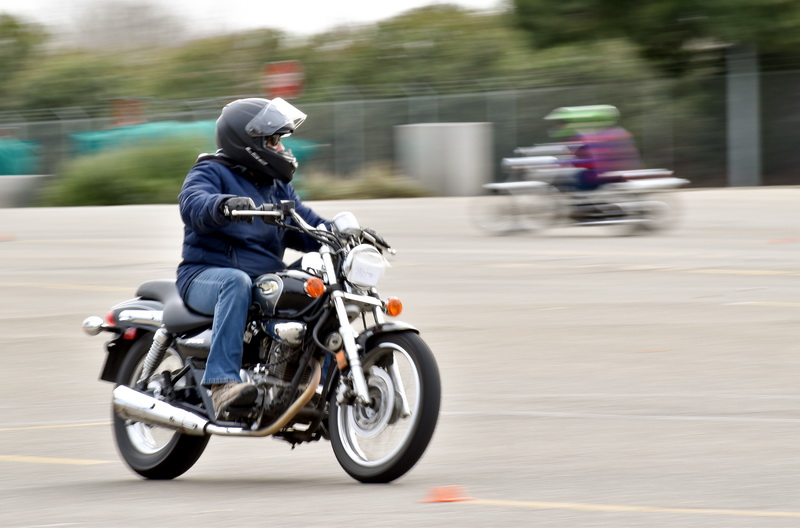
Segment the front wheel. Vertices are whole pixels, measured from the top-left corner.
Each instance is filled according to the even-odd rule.
[[[441,386],[438,368],[431,350],[417,334],[409,332],[381,335],[372,340],[362,361],[371,400],[370,407],[359,404],[337,405],[335,390],[331,398],[331,409],[329,419],[330,438],[335,455],[342,468],[356,480],[366,483],[388,483],[400,477],[410,470],[422,456],[432,437],[438,418],[441,395]]]
[[[145,478],[150,479],[166,480],[176,478],[192,467],[202,454],[210,438],[209,436],[190,436],[165,428],[127,420],[113,413],[113,426],[118,449],[123,459],[133,471]],[[124,384],[131,387],[135,386],[142,371],[145,358],[152,342],[152,334],[147,338],[142,338],[132,345],[123,362],[121,369],[121,380],[127,380]],[[174,372],[183,368],[183,361],[176,351],[170,348],[166,352],[163,359],[154,372],[170,371]],[[177,383],[182,384],[183,379]]]
[[[471,200],[468,212],[471,220],[476,227],[487,234],[496,235],[505,235],[515,232],[528,230],[526,225],[527,215],[523,201],[513,194],[503,191],[491,191],[490,193],[476,197]]]

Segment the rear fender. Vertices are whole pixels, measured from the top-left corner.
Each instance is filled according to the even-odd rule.
[[[115,322],[115,326],[123,330],[131,327],[138,328],[150,331],[160,328],[162,324],[164,304],[158,301],[137,298],[123,302],[112,307],[111,311]]]
[[[152,333],[139,331],[135,339],[125,339],[121,336],[107,342],[106,347],[107,352],[104,365],[100,375],[100,380],[119,384],[126,383],[127,380],[120,379],[120,369],[125,358],[133,344],[143,339],[148,339],[152,338]]]
[[[158,301],[135,298],[118,304],[112,307],[110,312],[115,323],[113,331],[118,335],[106,343],[106,359],[100,375],[100,380],[116,383],[124,382],[118,379],[120,368],[125,357],[133,344],[138,340],[149,337],[160,325],[156,320],[160,320],[164,305]],[[120,317],[123,312],[129,313],[134,312],[148,313],[152,314],[152,321],[142,321],[130,320],[124,316]],[[136,327],[135,337],[131,339],[129,334],[123,331]]]
[[[117,338],[106,343],[106,357],[103,368],[100,375],[100,380],[115,383],[120,383],[119,376],[119,371],[125,356],[127,352],[130,348],[134,341],[124,340],[121,338]]]

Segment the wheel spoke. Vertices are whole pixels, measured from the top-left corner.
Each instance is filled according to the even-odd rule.
[[[370,394],[374,401],[373,409],[360,409],[355,406],[348,407],[346,412],[340,413],[340,427],[346,434],[346,449],[365,466],[378,465],[395,456],[404,446],[413,430],[414,420],[414,408],[419,400],[419,372],[406,351],[399,347],[385,349],[380,355],[371,358],[371,366],[367,369]],[[369,415],[369,420],[359,421],[358,417]],[[403,404],[402,399],[406,400],[407,412],[402,410]],[[394,379],[398,379],[401,389],[395,384]],[[399,390],[404,398],[397,398]],[[399,418],[402,414],[406,418]]]
[[[145,454],[156,454],[167,446],[177,433],[169,429],[137,422],[132,422],[125,427],[126,434],[128,435],[131,445],[137,450]],[[158,373],[166,370],[173,371],[179,370],[182,366],[182,361],[175,351],[169,349],[164,358],[154,372]],[[130,381],[131,386],[136,383],[143,367],[143,360],[137,367]]]
[[[374,342],[362,358],[362,363],[372,404],[368,407],[351,404],[339,404],[336,392],[331,396],[329,424],[330,439],[336,458],[348,474],[362,482],[387,483],[405,474],[421,457],[430,441],[438,419],[441,391],[438,367],[431,351],[421,338],[414,332],[398,332],[380,336],[380,341]]]

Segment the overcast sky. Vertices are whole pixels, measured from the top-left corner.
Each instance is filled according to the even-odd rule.
[[[358,24],[386,19],[408,10],[433,4],[450,3],[477,10],[497,10],[504,4],[504,0],[452,0],[448,2],[437,0],[338,0],[284,0],[280,2],[261,0],[130,0],[138,2],[156,4],[166,11],[181,15],[189,25],[197,25],[197,30],[219,32],[266,27],[281,29],[292,34],[313,34],[341,24]],[[72,25],[78,12],[99,1],[113,5],[116,0],[0,0],[0,11],[19,16],[48,25],[67,27]]]

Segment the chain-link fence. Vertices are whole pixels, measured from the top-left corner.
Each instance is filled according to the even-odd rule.
[[[392,164],[395,160],[394,130],[397,125],[451,122],[488,122],[493,124],[495,174],[487,175],[487,179],[499,179],[500,158],[512,155],[514,148],[549,141],[548,124],[542,118],[555,107],[594,104],[613,104],[621,110],[621,123],[634,134],[646,165],[671,169],[697,186],[723,186],[727,184],[727,135],[726,80],[723,76],[688,80],[671,80],[531,89],[509,89],[445,95],[416,87],[403,96],[370,99],[357,91],[338,90],[334,101],[296,99],[292,101],[310,116],[298,133],[297,138],[315,142],[321,146],[303,168],[347,178],[377,164]],[[795,169],[800,153],[794,146],[800,122],[800,72],[762,74],[760,82],[762,184],[800,184]],[[89,117],[79,109],[59,109],[34,115],[0,115],[0,127],[5,136],[36,142],[41,156],[40,173],[57,174],[62,162],[75,156],[74,133],[111,129],[115,125],[114,117]],[[236,96],[198,101],[145,101],[142,118],[147,121],[194,121],[215,119],[223,105]]]

